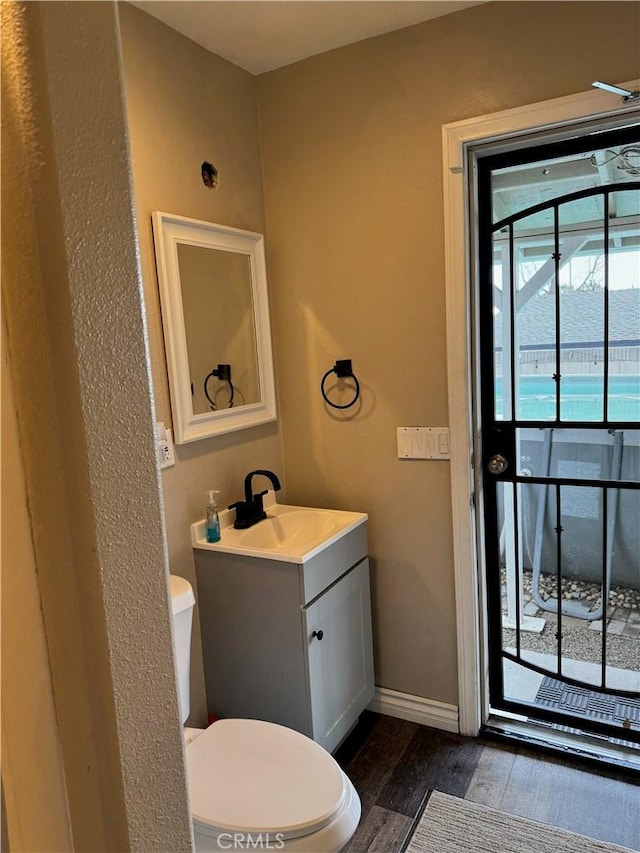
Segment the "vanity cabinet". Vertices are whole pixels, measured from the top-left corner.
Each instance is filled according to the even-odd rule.
[[[287,725],[309,736],[330,751],[335,750],[374,695],[369,572],[365,521],[312,558],[299,563],[195,549],[198,599],[208,710],[217,716],[261,719]]]

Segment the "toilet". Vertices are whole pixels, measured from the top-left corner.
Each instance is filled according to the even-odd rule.
[[[268,849],[299,853],[333,853],[341,850],[351,838],[359,822],[361,809],[359,797],[353,785],[330,754],[308,737],[281,725],[252,719],[222,719],[204,730],[185,728],[186,762],[196,852],[201,853],[224,850]],[[181,718],[184,725],[189,714],[189,681],[191,626],[195,600],[191,584],[173,574],[170,578],[176,661]]]

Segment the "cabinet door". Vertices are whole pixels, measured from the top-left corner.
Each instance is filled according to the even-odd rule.
[[[307,634],[311,711],[314,740],[330,751],[338,745],[373,697],[374,692],[370,597],[368,560],[364,559],[305,610],[305,626]]]

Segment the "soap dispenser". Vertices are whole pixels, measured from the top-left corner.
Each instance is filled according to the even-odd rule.
[[[208,495],[208,501],[206,507],[206,542],[213,543],[219,542],[221,537],[220,526],[217,503],[214,496],[220,493],[218,490],[209,490]]]

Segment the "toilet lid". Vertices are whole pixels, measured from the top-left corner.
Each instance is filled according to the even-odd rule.
[[[233,832],[280,834],[282,838],[293,838],[311,834],[329,823],[343,805],[348,795],[346,778],[332,756],[309,738],[295,731],[276,724],[253,720],[229,719],[216,722],[197,738],[187,745],[187,761],[192,817],[199,831],[209,834]]]

